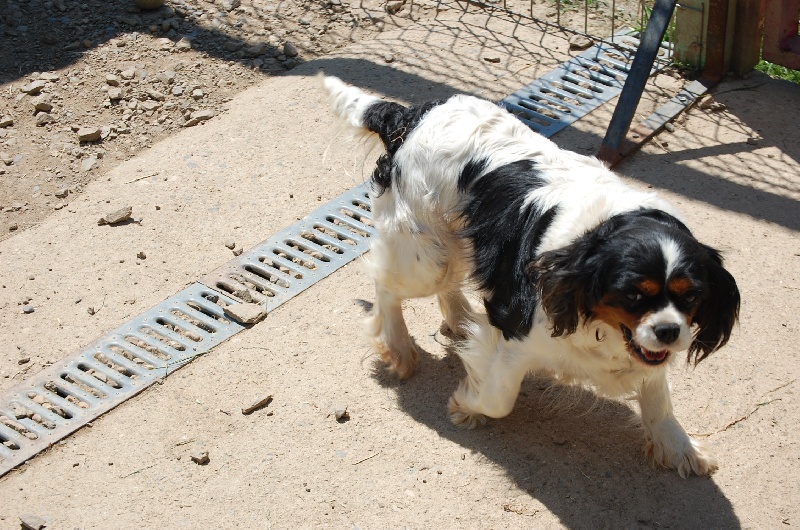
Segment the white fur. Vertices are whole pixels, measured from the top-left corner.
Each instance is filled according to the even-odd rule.
[[[599,394],[611,397],[637,395],[647,438],[646,452],[656,465],[677,469],[680,474],[709,474],[717,465],[704,449],[687,435],[673,415],[666,375],[666,365],[648,366],[629,355],[620,330],[598,321],[581,324],[575,333],[553,339],[550,324],[539,306],[532,329],[522,340],[506,340],[484,315],[472,313],[461,290],[473,268],[467,242],[456,234],[462,226],[459,215],[465,201],[456,184],[466,161],[483,158],[491,161],[487,171],[521,159],[534,159],[547,183],[531,192],[527,199],[542,204],[544,209],[558,205],[558,214],[546,231],[537,252],[559,248],[611,216],[642,207],[658,208],[676,216],[672,206],[652,194],[631,189],[596,159],[563,150],[493,103],[461,94],[430,110],[405,140],[393,159],[402,172],[402,183],[372,196],[372,211],[379,236],[373,239],[367,267],[376,285],[376,301],[366,329],[384,360],[403,378],[414,373],[417,354],[401,312],[402,299],[437,295],[444,317],[443,329],[468,336],[458,350],[468,374],[451,398],[448,408],[452,421],[472,428],[490,417],[499,418],[511,413],[526,373],[546,369],[564,382],[582,382],[592,385]],[[335,113],[357,127],[361,127],[361,112],[376,99],[329,76],[323,80]],[[678,350],[672,345],[662,347],[648,337],[640,338],[646,348]],[[652,316],[654,323],[677,317],[667,310]]]

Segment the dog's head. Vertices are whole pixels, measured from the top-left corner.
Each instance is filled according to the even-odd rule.
[[[734,278],[723,267],[719,252],[698,242],[680,221],[659,210],[640,210],[615,216],[565,247],[544,253],[531,265],[530,270],[544,309],[551,321],[553,337],[574,333],[580,322],[601,321],[621,334],[631,356],[648,365],[659,365],[668,359],[672,353],[688,350],[687,360],[698,363],[727,342],[738,316],[740,297]]]

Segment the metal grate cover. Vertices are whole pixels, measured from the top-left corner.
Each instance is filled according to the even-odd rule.
[[[358,257],[369,249],[368,238],[375,234],[366,184],[361,184],[326,204],[303,219],[276,234],[250,251],[231,261],[200,280],[207,285],[244,302],[265,303],[267,311],[271,311],[289,299]]]
[[[629,35],[617,35],[606,41],[601,41],[520,90],[502,100],[499,104],[514,114],[536,132],[549,137],[621,93],[639,40]],[[651,73],[662,69],[665,62],[656,60]],[[660,54],[662,59],[670,53],[668,47],[662,47]]]
[[[2,395],[0,402],[0,476],[119,404],[192,359],[208,351],[246,327],[226,317],[223,307],[238,302],[196,283],[121,326],[77,353],[45,369]]]

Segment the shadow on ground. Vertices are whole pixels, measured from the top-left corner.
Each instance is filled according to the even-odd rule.
[[[416,421],[503,469],[516,486],[544,505],[568,528],[585,528],[588,520],[591,528],[741,528],[730,502],[711,478],[692,477],[682,480],[675,471],[654,469],[644,459],[642,433],[636,426],[637,418],[629,407],[620,402],[598,398],[589,391],[550,385],[548,380],[540,378],[526,380],[514,411],[504,419],[492,420],[484,427],[470,432],[453,426],[446,416],[446,402],[464,373],[457,355],[451,353],[440,360],[421,350],[419,372],[408,381],[400,382],[376,360],[374,377],[380,384],[396,393],[399,407]]]

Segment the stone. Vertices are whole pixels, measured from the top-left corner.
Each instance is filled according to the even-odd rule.
[[[33,306],[29,305],[25,305],[24,307],[23,305],[22,312],[25,314],[30,314],[34,312],[35,310],[35,308]]]
[[[60,188],[55,192],[55,196],[58,198],[65,198],[67,197],[69,193],[69,189],[67,188]]]
[[[19,518],[22,529],[27,530],[42,530],[48,524],[44,518],[33,514],[25,513],[21,515],[20,514]]]
[[[295,46],[289,42],[286,42],[283,47],[283,54],[287,57],[295,57],[299,54]]]
[[[495,64],[502,62],[500,57],[492,56],[486,56],[488,57],[484,57],[484,61]]]
[[[34,111],[39,111],[49,113],[53,108],[52,102],[48,96],[44,95],[39,95],[32,100],[31,103],[34,107]]]
[[[196,100],[198,100],[202,99],[205,95],[202,89],[196,89],[192,91],[191,97]]]
[[[38,80],[30,83],[20,88],[20,92],[26,93],[30,95],[35,95],[39,94],[46,85],[46,82],[42,80]]]
[[[210,461],[209,451],[194,451],[190,456],[192,461],[199,465],[207,465]]]
[[[120,77],[121,77],[126,80],[132,80],[135,76],[136,74],[135,69],[131,68],[120,72]]]
[[[149,89],[145,91],[147,95],[150,99],[157,101],[164,101],[166,98],[165,94],[153,89]]]
[[[143,109],[146,112],[152,112],[160,108],[162,104],[157,101],[150,100],[140,103],[139,108]]]
[[[117,224],[125,221],[131,218],[132,212],[132,206],[126,206],[110,213],[98,220],[98,226],[107,225],[105,224],[112,225]]]
[[[592,39],[583,35],[574,35],[569,38],[569,46],[570,50],[584,50],[590,47],[593,43]]]
[[[114,87],[119,86],[119,79],[116,75],[110,74],[109,74],[105,76],[106,82],[109,85]]]
[[[192,49],[192,45],[191,41],[187,37],[183,37],[175,44],[175,48],[179,51],[187,51],[191,49]]]
[[[54,117],[48,113],[42,112],[36,115],[36,126],[42,127],[57,120]]]
[[[226,247],[231,250],[233,250],[236,246],[235,241],[232,239],[227,239],[224,243],[225,247]]]
[[[265,307],[263,304],[253,303],[243,303],[227,306],[224,309],[224,313],[228,316],[245,325],[254,324],[261,321],[268,315]]]
[[[145,260],[147,256],[146,256],[145,252],[141,251],[137,253],[136,257],[141,260]]]
[[[54,82],[59,80],[61,75],[55,72],[44,72],[39,75],[39,79],[48,82]]]
[[[4,128],[12,126],[14,122],[13,118],[9,115],[2,115],[0,118],[0,128]]]
[[[214,110],[207,109],[196,111],[191,113],[188,121],[183,125],[187,127],[193,126],[202,121],[210,120],[215,114]]]
[[[114,101],[123,99],[124,95],[124,90],[120,87],[111,87],[107,93],[109,100]]]
[[[232,250],[232,252],[234,255],[235,256],[240,256],[243,252],[243,248],[241,247],[237,247]]]
[[[91,126],[86,127],[80,127],[77,132],[78,140],[81,142],[88,142],[95,141],[100,139],[101,132],[99,127]]]
[[[405,4],[405,0],[397,0],[393,1],[387,2],[385,9],[388,14],[392,15],[396,14],[404,8]]]
[[[86,158],[82,161],[81,166],[82,171],[86,172],[90,171],[96,167],[98,159],[97,156],[93,155]]]
[[[17,402],[10,402],[9,407],[13,414],[15,419],[22,419],[28,417],[29,412],[27,408]]]
[[[217,4],[218,3],[223,10],[229,12],[237,8],[241,5],[241,0],[218,0]]]

